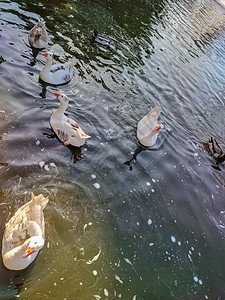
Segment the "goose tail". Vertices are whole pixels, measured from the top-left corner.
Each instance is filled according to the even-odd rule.
[[[70,67],[75,65],[78,61],[74,56],[72,59],[65,64],[65,67]]]
[[[39,196],[34,196],[33,192],[32,195],[32,200],[33,204],[40,204],[43,211],[46,206],[49,200],[49,198],[47,197],[45,197],[41,194],[37,195]]]

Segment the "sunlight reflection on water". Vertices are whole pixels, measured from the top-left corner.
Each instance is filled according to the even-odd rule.
[[[154,299],[186,298],[197,299],[223,298],[225,294],[221,262],[224,256],[223,234],[224,226],[224,172],[212,167],[215,163],[204,147],[210,136],[217,136],[220,143],[224,146],[224,12],[223,8],[213,1],[184,2],[160,1],[141,1],[141,6],[132,0],[97,3],[68,2],[5,1],[1,2],[1,26],[0,37],[3,47],[1,55],[7,60],[0,65],[1,86],[0,113],[1,130],[0,177],[1,182],[0,199],[0,231],[3,235],[4,225],[16,209],[29,199],[29,192],[42,193],[51,198],[45,210],[46,234],[45,245],[34,263],[27,269],[20,272],[10,272],[0,265],[0,298],[7,299],[16,295],[23,298],[50,299]],[[27,34],[40,15],[44,17],[50,38],[49,48],[55,52],[55,62],[63,62],[74,55],[78,60],[71,83],[59,88],[70,97],[70,106],[79,106],[83,111],[76,111],[68,108],[67,114],[78,121],[92,137],[81,149],[66,147],[58,149],[59,144],[50,127],[49,117],[59,104],[52,94],[57,87],[46,86],[38,82],[39,74],[45,61],[27,45]],[[161,132],[153,149],[146,149],[140,146],[136,138],[136,119],[143,116],[156,104],[163,110],[160,119],[166,126],[166,130]],[[105,49],[90,42],[90,30],[96,26],[112,38],[113,42],[111,49]]]

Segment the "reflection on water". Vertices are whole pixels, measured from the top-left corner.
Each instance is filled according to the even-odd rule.
[[[52,1],[8,1],[1,1],[1,55],[6,61],[0,64],[1,95],[0,100],[0,183],[0,236],[2,237],[5,223],[17,209],[29,199],[31,191],[49,196],[50,200],[45,210],[46,238],[45,245],[32,265],[20,272],[7,271],[0,261],[0,299],[10,299],[15,295],[25,299],[152,299],[221,299],[225,298],[224,271],[221,267],[224,257],[224,164],[216,164],[203,145],[212,136],[216,137],[221,146],[225,148],[224,139],[224,36],[225,12],[222,1],[140,1]],[[39,74],[45,63],[39,52],[34,51],[28,44],[28,33],[40,16],[44,18],[50,39],[49,50],[55,53],[54,61],[63,63],[74,55],[78,60],[72,81],[63,86],[55,87],[39,82]],[[60,88],[70,99],[71,107],[79,107],[81,111],[68,108],[67,113],[92,135],[82,148],[64,147],[52,132],[49,122],[51,114],[58,106],[58,101],[52,93]],[[162,132],[153,148],[140,147],[136,137],[137,122],[134,117],[145,115],[153,106],[159,106],[163,112],[161,118],[169,130]],[[90,42],[91,32],[94,27],[113,41],[109,49]]]

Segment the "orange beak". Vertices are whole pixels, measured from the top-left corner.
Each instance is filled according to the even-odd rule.
[[[28,247],[28,248],[25,253],[24,253],[22,257],[25,258],[26,258],[33,253],[36,252],[35,248],[33,247]]]
[[[61,95],[58,93],[53,93],[57,98]]]
[[[162,128],[160,125],[159,125],[155,127],[155,130],[158,131]]]
[[[33,33],[36,35],[40,34],[39,33],[39,30],[37,30]]]
[[[46,57],[48,56],[48,55],[47,51],[46,53],[42,53],[40,54]]]

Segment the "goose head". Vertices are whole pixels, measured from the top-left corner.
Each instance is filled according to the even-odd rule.
[[[36,29],[34,33],[35,37],[39,37],[42,33],[42,29],[39,27],[37,28]]]
[[[53,93],[59,100],[62,105],[67,107],[69,103],[69,101],[68,97],[64,94],[57,93]]]
[[[158,125],[152,130],[156,132],[154,133],[159,133],[163,128],[164,130],[164,125],[162,124]]]
[[[39,251],[44,245],[44,239],[40,236],[34,236],[30,238],[30,241],[27,249],[23,255],[23,256],[21,257],[26,258],[33,253]]]
[[[95,39],[98,35],[99,34],[97,29],[96,29],[89,31],[93,33],[93,37],[95,37]]]
[[[95,30],[93,31],[95,36],[97,37],[98,35],[99,34],[97,29],[93,29]]]

